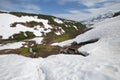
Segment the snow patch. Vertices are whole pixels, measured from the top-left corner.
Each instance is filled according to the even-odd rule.
[[[38,44],[42,44],[43,37],[35,37],[35,38],[28,40],[31,41],[31,40],[36,42]]]
[[[72,26],[77,30],[79,29],[75,26]]]
[[[0,50],[9,49],[16,49],[22,47],[25,42],[15,42],[13,43],[8,43],[4,45],[0,45]]]
[[[64,23],[63,22],[62,20],[55,18],[54,17],[54,21],[60,24]]]

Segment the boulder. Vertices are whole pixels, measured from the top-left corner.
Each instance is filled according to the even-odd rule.
[[[84,51],[77,51],[77,53],[75,53],[86,57],[87,56],[90,54]]]

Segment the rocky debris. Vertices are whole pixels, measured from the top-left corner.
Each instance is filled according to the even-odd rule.
[[[60,51],[60,55],[61,53],[66,54],[76,54],[80,55],[85,56],[85,57],[89,55],[89,53],[83,51],[79,52],[77,49],[71,48],[67,48],[65,49]]]
[[[93,39],[83,42],[79,43],[78,45],[82,46],[88,44],[96,42],[100,39],[98,38],[94,39]]]
[[[61,49],[59,53],[62,54],[60,53],[67,54],[76,54],[80,55],[85,56],[85,57],[89,55],[89,53],[82,51],[78,51],[78,47],[79,48],[84,45],[96,42],[100,39],[98,38],[94,39],[92,39],[84,42],[78,43],[75,41],[72,43],[71,42],[71,46]]]

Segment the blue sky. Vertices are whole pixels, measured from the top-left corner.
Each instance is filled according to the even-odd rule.
[[[9,11],[13,11],[26,12],[31,13],[44,14],[56,16],[68,19],[76,20],[78,21],[86,19],[92,17],[96,16],[100,14],[105,14],[103,13],[111,12],[120,11],[120,0],[0,0],[0,10]]]

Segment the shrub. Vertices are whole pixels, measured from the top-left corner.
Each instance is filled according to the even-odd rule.
[[[12,35],[13,37],[14,38],[10,37],[9,38],[10,40],[14,40],[19,41],[32,38],[36,36],[33,34],[33,32],[26,31],[25,33],[23,32],[21,32],[17,34]],[[26,34],[28,36],[23,35]]]

